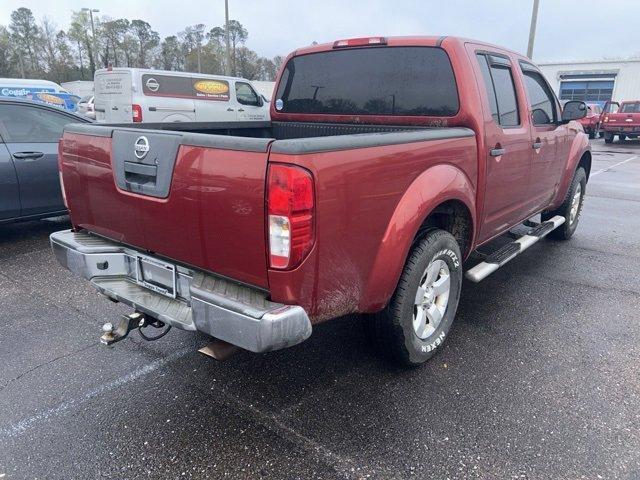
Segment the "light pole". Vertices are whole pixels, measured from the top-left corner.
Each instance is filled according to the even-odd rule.
[[[89,12],[90,16],[92,36],[93,51],[94,59],[94,74],[95,72],[98,61],[98,57],[96,40],[93,13],[98,13],[101,11],[98,9],[92,9],[84,7],[80,10],[87,12]]]
[[[227,69],[227,75],[231,75],[231,50],[230,43],[229,20],[229,13],[228,0],[225,0],[225,21],[226,43]]]
[[[527,58],[532,59],[535,37],[537,20],[539,4],[539,0],[534,0],[531,20],[529,37],[527,51]]]

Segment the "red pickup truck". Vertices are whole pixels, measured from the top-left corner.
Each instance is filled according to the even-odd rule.
[[[628,138],[637,138],[640,134],[640,101],[625,101],[620,103],[616,102],[610,102],[605,107],[606,109],[603,118],[602,126],[606,143],[612,143],[616,134],[620,141],[624,141]]]
[[[78,125],[67,127],[60,143],[60,172],[73,229],[51,234],[51,244],[60,264],[85,278],[110,299],[131,305],[135,312],[116,327],[107,324],[102,342],[113,343],[137,327],[174,327],[205,332],[221,343],[260,353],[305,341],[316,323],[353,313],[362,313],[368,331],[383,353],[405,365],[419,365],[439,350],[454,320],[463,281],[463,262],[480,247],[524,222],[519,236],[465,271],[470,280],[479,281],[547,234],[567,240],[577,227],[591,165],[589,141],[576,121],[587,113],[584,102],[568,102],[563,110],[539,69],[520,54],[484,43],[451,37],[375,37],[344,40],[304,48],[289,54],[279,74],[269,124],[175,124],[150,126]],[[541,223],[527,221],[541,212]]]
[[[601,128],[602,108],[597,104],[591,103],[587,103],[587,115],[583,118],[578,121],[583,127],[585,133],[587,133],[590,139],[593,139],[600,135]]]

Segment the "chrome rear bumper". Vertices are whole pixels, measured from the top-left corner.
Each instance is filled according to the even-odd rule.
[[[86,232],[76,232],[66,230],[51,234],[50,240],[55,257],[65,268],[90,281],[94,287],[107,297],[131,306],[137,310],[178,328],[186,330],[197,330],[247,350],[255,352],[263,352],[285,348],[301,342],[310,336],[312,329],[308,316],[302,307],[281,304],[269,301],[264,291],[203,272],[173,264]],[[166,266],[173,280],[165,289],[141,279],[141,262]]]

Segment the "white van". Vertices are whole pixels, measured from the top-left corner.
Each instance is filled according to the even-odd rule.
[[[55,82],[38,79],[6,78],[0,78],[0,97],[19,98],[26,99],[55,106],[75,113],[80,97],[69,92]]]
[[[94,79],[96,121],[104,123],[118,123],[141,122],[150,123],[173,122],[263,121],[269,121],[269,109],[268,104],[247,79],[170,71],[130,68],[109,68],[96,71]]]

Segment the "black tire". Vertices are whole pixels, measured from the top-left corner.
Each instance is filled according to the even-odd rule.
[[[621,142],[625,142],[627,138],[626,135],[620,134],[621,135],[618,135],[620,143]]]
[[[586,190],[586,185],[587,177],[584,169],[581,167],[576,170],[565,199],[559,208],[551,212],[544,212],[542,215],[542,221],[548,220],[554,216],[560,215],[565,217],[565,223],[548,234],[549,238],[557,240],[567,240],[573,236],[578,224],[584,201],[584,197]],[[571,214],[574,197],[578,188],[580,188],[580,195],[577,210],[572,220]]]
[[[606,144],[611,144],[613,141],[613,134],[606,132],[604,134],[604,140]]]
[[[430,231],[419,241],[413,247],[406,262],[396,289],[387,307],[379,313],[367,316],[364,320],[368,336],[378,351],[391,360],[404,367],[414,367],[423,364],[440,350],[453,322],[457,309],[462,281],[462,259],[459,247],[454,237],[444,230],[435,229]],[[426,338],[420,338],[414,327],[414,316],[417,310],[416,301],[418,288],[425,279],[428,269],[443,265],[443,261],[448,269],[449,291],[446,306],[442,305],[444,312],[438,325]],[[442,281],[446,270],[443,266],[437,275],[437,283]],[[436,303],[443,297],[435,297],[431,302]]]
[[[590,131],[588,134],[589,139],[594,139],[596,138],[596,134],[595,131]]]

